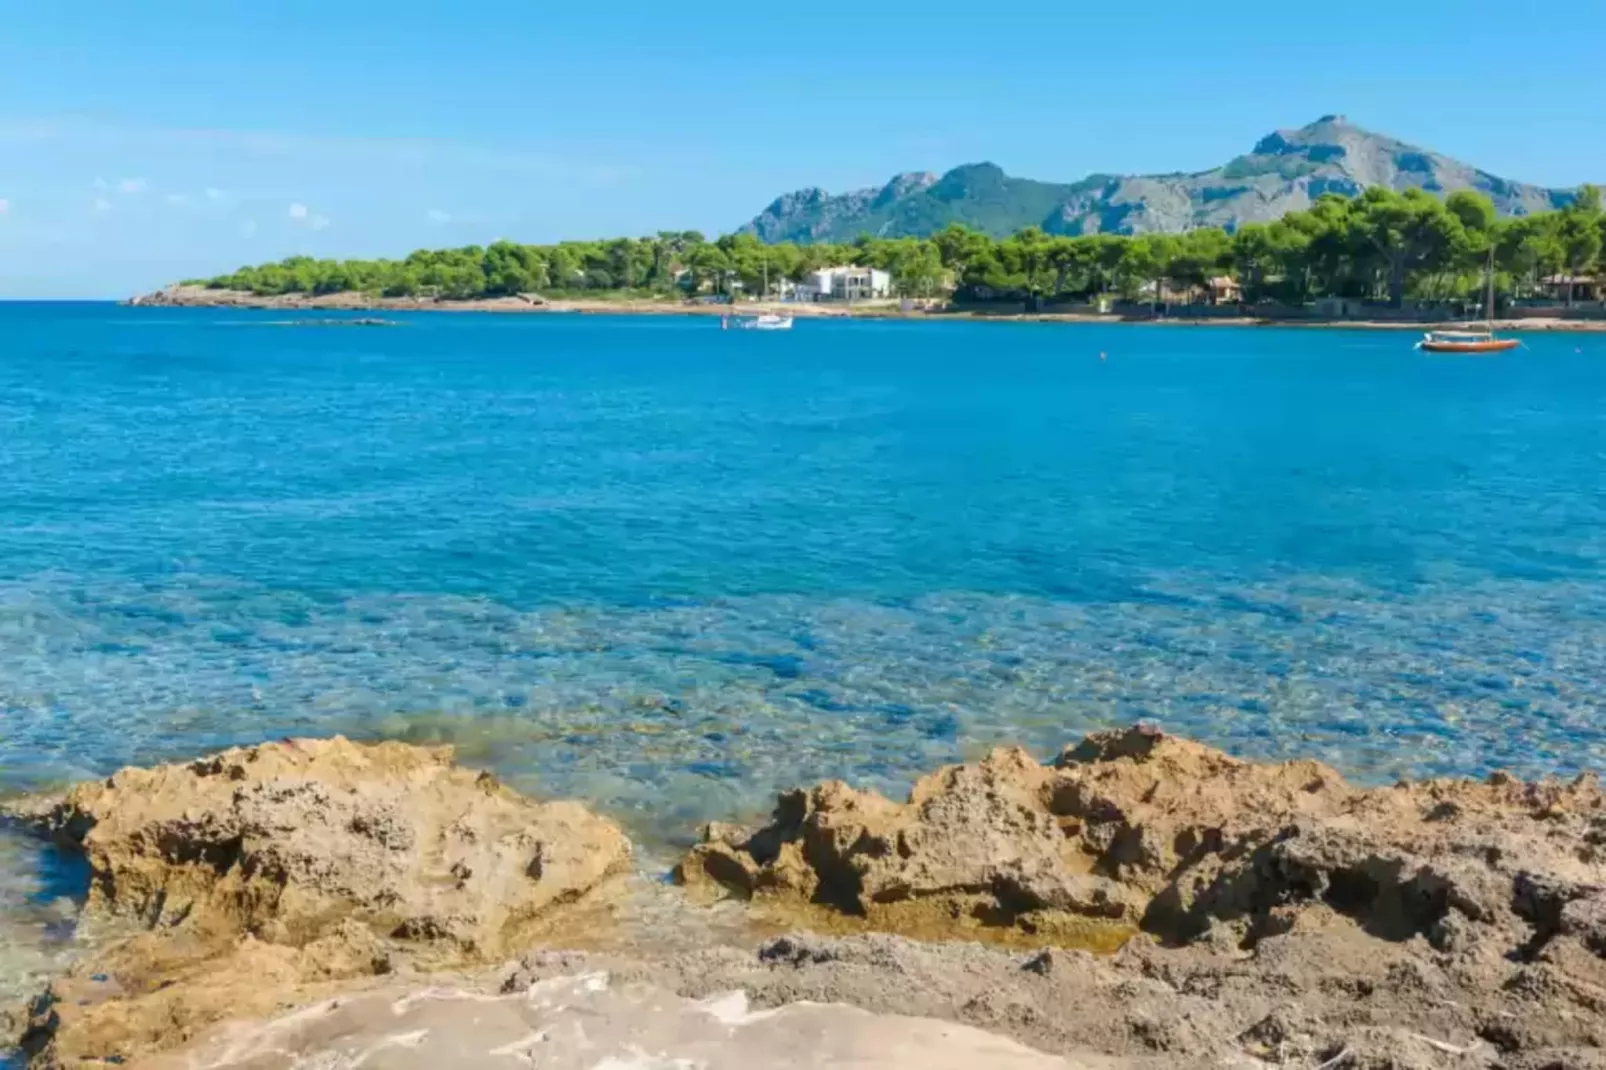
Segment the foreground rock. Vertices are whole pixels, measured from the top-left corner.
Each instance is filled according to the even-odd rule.
[[[1103,1059],[1073,1062],[1026,1048],[1014,1041],[950,1022],[868,1012],[844,1005],[796,1004],[755,1012],[739,990],[696,1003],[642,982],[617,984],[606,971],[559,976],[499,996],[466,988],[391,989],[317,1004],[266,1024],[236,1023],[185,1051],[146,1063],[148,1070],[292,1070],[303,1067],[408,1070],[522,1068],[561,1070],[696,1068],[702,1070],[881,1068],[888,1070],[1087,1070],[1108,1065]]]
[[[1323,940],[1303,931],[1265,937],[1251,954],[1205,942],[1186,949],[1164,949],[1141,935],[1112,957],[1054,949],[1018,953],[973,943],[929,944],[883,934],[843,938],[798,934],[771,940],[754,953],[721,946],[663,959],[551,950],[528,953],[511,973],[495,972],[449,984],[397,986],[320,1003],[269,1022],[233,1022],[152,1065],[163,1068],[499,1066],[584,1067],[860,1066],[1095,1067],[1107,1070],[1286,1066],[1389,1070],[1597,1070],[1604,1065],[1596,1036],[1600,1014],[1562,996],[1551,969],[1531,963],[1504,992],[1490,990],[1462,1004],[1456,967],[1436,964],[1409,946],[1383,945],[1362,956],[1331,927]],[[994,1034],[994,1039],[943,1024],[953,1021]],[[1000,1034],[1031,1050],[997,1042]]]
[[[1533,785],[1496,775],[1486,783],[1441,781],[1363,791],[1316,762],[1254,765],[1158,732],[1137,729],[1093,736],[1045,767],[1018,750],[998,751],[980,764],[948,768],[918,781],[905,805],[835,783],[783,796],[771,824],[753,832],[713,826],[679,868],[684,883],[753,899],[781,917],[842,919],[862,928],[1101,949],[1136,936],[1120,957],[1128,976],[1166,984],[1173,1012],[1194,994],[1210,996],[1209,1013],[1246,1030],[1284,1001],[1290,1009],[1243,1044],[1277,1050],[1303,1037],[1372,1029],[1442,1037],[1454,1031],[1505,1057],[1593,1050],[1606,1043],[1606,803],[1595,779]]]
[[[56,982],[32,1014],[28,1045],[41,1066],[137,1061],[177,1067],[647,1066],[1068,1066],[1152,1070],[1180,1066],[1606,1070],[1606,799],[1593,779],[1526,785],[1506,777],[1359,790],[1316,762],[1256,765],[1151,730],[1096,734],[1046,766],[1013,749],[921,779],[905,804],[836,784],[784,795],[771,825],[752,831],[714,826],[678,869],[688,887],[745,900],[756,917],[859,932],[855,936],[788,935],[754,951],[684,940],[693,953],[547,950],[591,942],[583,920],[629,852],[617,828],[572,804],[537,804],[451,764],[449,751],[331,740],[267,745],[149,771],[129,770],[30,812],[32,822],[86,852],[94,878],[84,916],[91,929],[132,929]],[[747,1015],[730,992],[745,996],[775,1015]],[[660,927],[714,915],[649,915]],[[988,1029],[1017,1043],[978,1036],[942,1022]]]
[[[753,954],[720,947],[659,962],[557,952],[532,952],[503,984],[503,992],[519,992],[584,971],[605,971],[616,985],[651,984],[700,1000],[741,989],[756,1008],[786,1007],[801,1001],[852,1005],[871,1012],[955,1021],[1012,1038],[1073,1063],[1136,1070],[1172,1070],[1177,1067],[1302,1067],[1391,1068],[1596,1067],[1595,1053],[1586,1046],[1555,1046],[1514,1054],[1479,1035],[1477,1012],[1443,998],[1450,987],[1440,970],[1400,965],[1408,957],[1396,951],[1364,964],[1343,958],[1327,961],[1292,934],[1267,938],[1259,957],[1207,946],[1180,952],[1158,949],[1141,936],[1113,957],[1056,950],[1014,952],[973,943],[930,944],[882,934],[843,938],[795,934],[770,941]],[[1532,1014],[1540,1007],[1536,1000],[1517,1007]]]
[[[338,982],[414,969],[441,969],[491,962],[530,945],[573,904],[626,866],[629,844],[616,826],[571,802],[537,803],[452,762],[450,749],[387,743],[364,745],[337,739],[288,741],[229,751],[187,764],[124,770],[106,781],[81,785],[33,819],[48,832],[85,852],[93,876],[83,918],[92,930],[129,932],[58,980],[34,1010],[25,1044],[43,1064],[68,1064],[84,1059],[124,1059],[181,1041],[223,1016],[262,1015],[303,1000]]]

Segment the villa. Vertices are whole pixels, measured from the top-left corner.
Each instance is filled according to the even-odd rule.
[[[794,291],[797,301],[855,301],[889,298],[892,291],[890,273],[876,269],[853,266],[842,266],[821,269],[807,273],[796,286]]]

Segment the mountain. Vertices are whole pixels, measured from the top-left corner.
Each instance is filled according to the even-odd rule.
[[[918,173],[899,174],[884,186],[834,196],[814,187],[780,197],[742,229],[768,242],[846,242],[864,233],[885,237],[924,236],[957,221],[999,238],[1031,224],[1057,234],[1175,232],[1201,226],[1235,227],[1241,223],[1274,219],[1292,210],[1304,209],[1326,191],[1352,195],[1367,187],[1420,188],[1439,193],[1472,188],[1488,194],[1502,215],[1523,215],[1562,207],[1573,194],[1504,179],[1431,151],[1371,132],[1333,114],[1296,130],[1277,131],[1263,138],[1251,151],[1207,172],[1135,176],[1095,175],[1066,185],[1013,177],[991,163],[967,164],[941,175]]]

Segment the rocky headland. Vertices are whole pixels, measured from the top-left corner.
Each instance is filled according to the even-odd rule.
[[[677,868],[689,919],[714,899],[753,918],[752,940],[688,950],[600,948],[593,930],[633,866],[620,829],[574,803],[532,801],[453,763],[447,750],[295,740],[117,776],[18,808],[16,817],[86,855],[93,876],[83,910],[84,957],[25,1014],[24,1045],[35,1065],[202,1067],[622,1066],[1153,1067],[1197,1066],[1606,1068],[1606,799],[1594,778],[1527,784],[1505,776],[1360,789],[1317,762],[1259,765],[1143,728],[1092,735],[1046,765],[1015,749],[923,777],[903,803],[834,782],[783,794],[770,821],[756,828],[712,825]]]

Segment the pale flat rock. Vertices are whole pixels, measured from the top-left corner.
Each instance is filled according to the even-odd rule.
[[[515,994],[495,996],[453,988],[393,989],[323,1002],[267,1023],[232,1023],[190,1048],[138,1063],[149,1070],[432,1070],[448,1067],[464,1070],[740,1070],[801,1068],[871,1070],[1090,1070],[1120,1065],[1098,1057],[1074,1062],[968,1026],[933,1019],[878,1014],[839,1004],[796,1003],[765,1010],[753,1010],[740,990],[697,1002],[640,983],[615,986],[606,972],[545,980]]]

